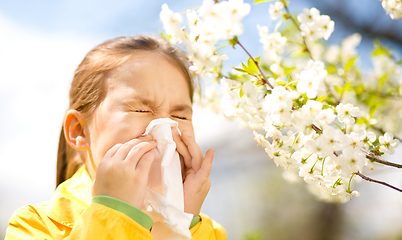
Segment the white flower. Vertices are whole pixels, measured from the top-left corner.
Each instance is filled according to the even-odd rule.
[[[216,77],[216,73],[213,73],[213,69],[221,64],[223,60],[227,59],[226,54],[218,54],[215,46],[219,40],[228,40],[243,33],[243,25],[241,21],[250,11],[250,4],[246,3],[242,0],[232,0],[216,3],[212,0],[204,0],[202,5],[198,11],[187,11],[186,15],[188,20],[188,28],[185,33],[183,28],[178,27],[182,20],[181,14],[172,12],[165,3],[163,6],[160,15],[165,30],[167,34],[171,35],[171,39],[172,43],[183,43],[186,45],[192,65],[190,70],[199,75]]]
[[[339,151],[343,149],[346,145],[346,143],[347,139],[345,135],[340,129],[331,127],[330,126],[326,126],[323,128],[323,132],[321,136],[320,137],[320,141],[321,139],[323,145],[326,146],[334,151]]]
[[[374,141],[375,141],[377,136],[376,135],[375,133],[371,132],[366,132],[365,129],[361,135],[362,135],[361,141],[363,142],[365,148],[368,149],[370,144],[371,145],[372,145]]]
[[[342,174],[342,163],[340,160],[340,158],[335,156],[336,155],[332,155],[325,158],[325,168],[326,174],[328,174],[330,176],[334,176],[337,178],[339,178],[339,176],[345,176],[343,175],[349,176],[350,174],[351,173],[346,174]]]
[[[262,134],[259,134],[255,131],[253,131],[254,136],[254,140],[265,149],[265,148],[269,148],[271,147],[271,143],[268,141],[266,139]]]
[[[362,169],[366,164],[367,160],[364,153],[359,149],[357,149],[352,147],[348,147],[342,150],[341,161],[345,164],[341,167],[346,167],[345,171],[349,170],[350,174],[352,172],[357,172],[362,170]]]
[[[386,10],[387,14],[389,14],[392,19],[397,19],[402,18],[402,2],[399,0],[382,0],[382,7]]]
[[[351,58],[356,56],[357,54],[357,52],[356,47],[360,44],[362,37],[359,33],[355,33],[342,40],[341,45],[341,59],[344,65],[345,64],[351,59]]]
[[[334,113],[333,109],[329,108],[327,109],[325,109],[321,110],[317,117],[317,119],[320,125],[323,126],[324,126],[333,122],[336,117],[336,115]]]
[[[314,98],[316,97],[319,90],[322,87],[323,83],[323,79],[327,76],[327,72],[324,65],[322,61],[317,61],[309,60],[304,70],[301,72],[299,77],[300,79],[297,85],[297,90],[301,93],[306,93],[308,98]]]
[[[362,139],[361,135],[355,132],[351,132],[350,134],[346,135],[348,137],[350,146],[352,146],[354,148],[359,148],[359,149],[364,146],[363,142],[360,140]]]
[[[332,64],[336,64],[339,60],[340,52],[340,47],[336,45],[330,45],[324,55],[324,59],[328,62]]]
[[[352,117],[358,117],[359,113],[359,109],[358,107],[354,107],[352,104],[348,103],[346,104],[340,103],[336,108],[337,113],[338,115],[338,119],[340,122],[344,122],[347,125],[352,125],[355,121],[356,120]]]
[[[308,100],[306,104],[302,106],[302,110],[305,116],[313,121],[316,119],[316,118],[320,113],[322,109],[322,103],[314,100]]]
[[[324,141],[322,141],[322,137],[321,136],[314,140],[312,139],[307,140],[305,144],[305,148],[309,151],[316,154],[320,157],[325,157],[331,154],[332,154],[333,150],[334,149],[332,149],[326,145]]]
[[[281,10],[284,6],[282,2],[281,2],[278,1],[273,4],[270,4],[269,9],[270,18],[273,20],[277,20],[276,19],[283,16],[284,12]]]
[[[331,21],[330,17],[327,15],[322,15],[316,21],[317,27],[322,33],[324,39],[327,40],[328,40],[334,30],[334,21]]]
[[[316,78],[316,74],[312,71],[310,70],[308,71],[302,71],[300,75],[300,79],[296,87],[297,87],[297,90],[301,93],[306,93],[308,98],[314,98],[317,96],[317,92],[319,87],[320,82],[318,78]]]
[[[282,109],[282,106],[290,111],[293,105],[293,100],[297,99],[300,95],[295,91],[288,91],[285,87],[281,86],[277,86],[272,90],[271,94],[266,96],[263,104],[264,108],[268,111],[277,111],[278,109]]]
[[[182,21],[182,17],[180,13],[175,13],[171,10],[169,8],[167,4],[166,3],[162,5],[162,10],[160,13],[160,18],[163,24],[166,33],[172,37],[172,42],[174,43],[179,42],[179,43],[183,42],[184,36],[184,32],[180,29],[179,25]]]
[[[260,41],[263,45],[264,50],[267,55],[267,58],[275,62],[279,62],[280,60],[279,53],[283,52],[285,44],[286,44],[287,40],[287,38],[282,36],[280,32],[275,32],[271,34],[269,34],[268,27],[264,26],[257,25],[258,33],[259,31]]]
[[[314,8],[309,9],[305,8],[304,7],[303,13],[299,14],[297,18],[301,24],[306,24],[313,21],[314,17],[316,17],[320,16],[320,13],[318,9]]]
[[[309,9],[304,9],[302,13],[298,15],[298,19],[301,24],[300,26],[301,34],[311,41],[314,41],[323,38],[327,41],[334,29],[334,23],[328,15],[320,15],[320,11],[315,8]]]
[[[291,115],[292,117],[292,126],[294,127],[299,131],[307,135],[311,134],[313,131],[313,129],[311,127],[312,122],[311,118],[307,117],[302,109],[297,109],[299,110],[294,110]]]
[[[379,137],[379,141],[381,145],[380,150],[381,151],[385,153],[387,153],[394,154],[395,152],[394,148],[397,148],[399,145],[399,141],[394,139],[394,137],[392,133],[388,132],[387,131],[384,135]]]

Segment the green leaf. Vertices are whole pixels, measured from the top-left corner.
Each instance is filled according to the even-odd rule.
[[[296,67],[290,67],[286,68],[285,66],[284,70],[284,74],[287,75],[291,74],[293,71],[294,69],[295,71]]]
[[[242,98],[244,94],[243,89],[241,86],[240,91],[240,98]]]
[[[361,84],[359,85],[354,88],[357,95],[358,95],[362,94],[365,90],[364,86],[365,85]]]
[[[347,91],[351,89],[352,82],[350,81],[346,83],[343,88],[342,91],[343,92]]]
[[[229,44],[232,45],[233,49],[236,44],[237,44],[238,40],[237,36],[235,36],[235,37],[229,40]]]
[[[371,108],[375,106],[378,102],[378,95],[375,93],[370,93],[367,99],[365,99],[366,104]]]
[[[283,86],[287,84],[285,81],[279,81],[277,82],[276,83],[276,84],[281,85]]]
[[[356,119],[356,123],[361,124],[369,124],[369,120],[367,118],[363,117],[362,118],[358,118]]]
[[[238,71],[246,73],[249,73],[244,70],[240,68],[237,68],[232,66],[232,68],[233,68]]]
[[[250,71],[250,69],[242,62],[241,61],[243,69],[248,73],[252,73],[252,71]]]
[[[379,48],[375,48],[372,53],[372,56],[385,55],[389,54],[388,53],[386,49],[382,47],[377,47]]]
[[[255,0],[254,4],[262,3],[263,2],[267,2],[276,1],[278,0]]]
[[[335,65],[331,64],[326,68],[326,69],[329,75],[330,74],[336,74],[337,72],[337,67]]]
[[[259,71],[257,66],[251,57],[248,59],[248,69],[254,73],[257,73],[258,75]]]
[[[378,39],[375,39],[374,42],[374,46],[373,50],[371,54],[373,56],[383,55],[387,55],[390,56],[389,50],[383,47]]]
[[[388,76],[386,75],[388,74],[384,74],[379,80],[379,86],[381,87],[385,84],[385,80],[386,81]]]
[[[236,80],[240,80],[241,78],[237,75],[232,73],[228,73],[228,76],[232,79]]]
[[[337,92],[341,95],[342,95],[343,91],[342,90],[339,86],[336,86],[334,87]]]
[[[325,96],[325,95],[322,96],[316,99],[317,102],[322,102],[324,100]]]
[[[325,104],[324,106],[323,104],[323,109],[329,109],[329,108],[333,109],[334,107],[330,105]]]
[[[349,59],[347,63],[346,63],[344,68],[345,72],[348,72],[354,64],[357,58],[358,57],[354,57],[350,59]]]
[[[369,112],[370,118],[372,118],[374,113],[378,108],[380,105],[381,104],[377,104],[375,105],[372,107],[371,107]]]

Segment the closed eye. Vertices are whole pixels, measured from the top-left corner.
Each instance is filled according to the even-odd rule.
[[[144,110],[133,110],[133,112],[146,113],[150,112],[152,111]]]
[[[175,118],[183,120],[189,120],[187,117],[175,115],[172,115],[173,118]]]

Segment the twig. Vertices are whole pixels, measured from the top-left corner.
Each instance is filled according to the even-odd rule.
[[[402,165],[400,164],[395,163],[387,161],[383,159],[378,156],[374,155],[366,150],[362,148],[361,147],[361,151],[362,151],[366,154],[366,158],[372,161],[383,164],[389,166],[395,167],[398,168],[402,168]],[[321,134],[322,132],[322,130],[314,124],[311,124],[311,126],[317,133]]]
[[[264,83],[265,83],[272,89],[274,88],[269,82],[265,75],[260,67],[259,63],[254,59],[251,55],[237,39],[236,45],[237,44],[243,49],[256,65],[259,70],[259,71],[262,76]]]
[[[371,127],[374,129],[378,131],[382,134],[383,134],[387,133],[381,128],[377,127]],[[394,138],[400,141],[401,143],[402,141],[402,139],[396,136],[394,136]]]
[[[322,133],[322,131],[319,127],[314,124],[311,124],[311,126],[313,129],[314,130],[318,133],[320,133],[318,134]]]
[[[359,172],[357,172],[353,173],[359,176],[363,179],[367,181],[376,183],[381,184],[385,186],[389,187],[400,192],[402,192],[402,189],[400,189],[387,183],[373,179],[368,177],[364,175]]]
[[[289,17],[292,21],[298,30],[301,32],[301,30],[294,18],[292,16],[288,8],[287,4],[284,4],[284,8],[285,8],[289,16]],[[310,51],[308,46],[307,43],[306,38],[303,36],[302,35],[304,45],[306,49],[305,49],[308,53],[311,59],[314,60],[314,58],[312,56],[311,51]]]
[[[362,151],[366,153],[366,158],[372,161],[386,165],[398,168],[402,168],[402,165],[400,164],[395,163],[387,161],[383,159],[378,156],[376,156],[364,149],[361,149]]]

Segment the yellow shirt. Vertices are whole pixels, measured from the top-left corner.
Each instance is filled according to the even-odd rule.
[[[23,239],[99,239],[130,239],[147,240],[152,238],[149,230],[145,228],[123,213],[98,203],[91,203],[91,192],[92,182],[85,168],[83,166],[73,177],[58,186],[53,197],[49,202],[42,204],[28,205],[16,211],[10,220],[6,235],[6,240]],[[225,230],[218,224],[204,215],[201,215],[201,221],[191,229],[192,236],[194,240],[223,240],[227,239]]]

